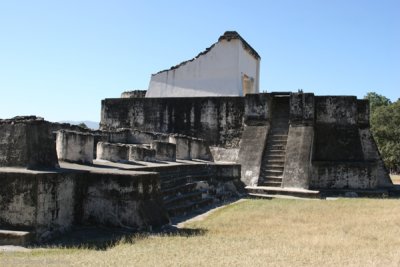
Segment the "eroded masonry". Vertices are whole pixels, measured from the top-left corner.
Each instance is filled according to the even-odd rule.
[[[331,195],[358,195],[389,196],[396,193],[370,131],[368,102],[352,96],[317,96],[311,93],[293,92],[258,93],[260,56],[237,32],[226,32],[216,43],[193,59],[152,76],[148,91],[124,92],[120,98],[102,100],[100,130],[94,131],[67,124],[52,123],[33,116],[0,120],[0,244],[21,244],[48,240],[77,226],[103,226],[133,229],[152,229],[169,223],[171,218],[223,201],[248,195],[270,197],[281,195],[296,197],[321,198]],[[190,70],[196,70],[196,78],[190,79]]]

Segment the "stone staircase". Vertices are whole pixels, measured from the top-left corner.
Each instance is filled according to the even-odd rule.
[[[198,170],[194,169],[192,170],[176,170],[160,172],[161,184],[161,190],[163,194],[163,198],[164,204],[170,216],[173,217],[186,214],[209,205],[213,203],[214,199],[213,197],[209,196],[207,190],[199,188],[198,183],[201,181],[207,181],[210,175],[210,173],[206,170]]]
[[[289,125],[289,98],[286,97],[275,98],[273,103],[271,127],[267,138],[260,169],[260,175],[258,183],[259,186],[280,187],[282,186],[282,178],[284,169],[286,148]]]

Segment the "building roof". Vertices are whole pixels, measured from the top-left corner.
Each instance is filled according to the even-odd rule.
[[[254,48],[253,48],[235,31],[227,31],[222,35],[220,36],[217,43],[221,41],[224,40],[228,41],[235,40],[240,40],[242,44],[244,49],[250,53],[254,58],[258,60],[261,59],[261,58]],[[214,43],[214,44],[207,48],[192,59],[184,61],[176,65],[164,70],[163,70],[151,75],[155,75],[164,72],[176,69],[184,65],[189,62],[191,62],[203,55],[208,53],[215,45],[216,43]]]

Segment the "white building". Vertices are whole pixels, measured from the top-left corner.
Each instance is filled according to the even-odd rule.
[[[191,97],[214,96],[242,96],[248,93],[259,93],[259,85],[260,56],[236,31],[227,31],[219,38],[218,42],[213,45],[192,59],[181,63],[167,70],[164,70],[152,75],[146,97]]]

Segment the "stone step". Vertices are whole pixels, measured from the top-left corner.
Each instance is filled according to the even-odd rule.
[[[195,190],[197,184],[195,183],[187,183],[183,185],[179,185],[175,187],[167,188],[163,190],[162,191],[163,197],[165,198],[167,197],[176,195],[177,193],[184,194],[182,193],[187,193],[192,191]]]
[[[191,176],[205,177],[210,175],[208,171],[199,171],[193,170],[195,171],[177,171],[165,173],[160,173],[160,177],[161,179],[167,181],[165,180],[175,179],[176,177]]]
[[[283,168],[277,170],[275,169],[265,168],[261,168],[261,170],[272,175],[276,175],[275,176],[279,175],[283,173]]]
[[[268,162],[270,160],[284,160],[285,156],[286,155],[273,155],[269,154],[267,155],[266,156],[266,161]]]
[[[262,166],[263,169],[270,170],[278,170],[276,171],[281,170],[283,173],[284,165],[280,164],[279,164],[266,164]]]
[[[180,193],[174,196],[168,197],[164,199],[164,205],[165,203],[167,210],[169,206],[172,206],[177,204],[181,202],[192,201],[196,201],[200,200],[202,196],[202,192],[198,190],[190,192],[184,194],[180,194]]]
[[[263,186],[274,187],[281,187],[282,183],[281,182],[267,181],[264,180],[259,186]]]
[[[162,191],[179,186],[181,186],[185,185],[188,181],[187,177],[185,176],[178,176],[178,177],[167,179],[165,179],[161,178],[161,189]]]
[[[268,139],[267,144],[286,144],[287,142],[286,138],[285,140],[277,139]]]
[[[262,173],[265,178],[269,177],[272,178],[282,178],[283,174],[283,172],[275,172],[275,173],[267,171],[263,171]]]
[[[268,147],[265,151],[265,154],[263,155],[285,155],[286,153],[285,149],[276,149],[268,150]]]
[[[167,207],[167,209],[169,216],[174,217],[174,216],[183,215],[187,213],[201,208],[209,205],[213,203],[213,198],[208,197],[202,199],[198,201],[190,201],[183,203],[178,204],[173,206]]]
[[[284,166],[284,159],[280,160],[270,159],[272,160],[267,159],[266,162],[267,163],[278,164]]]
[[[320,197],[320,192],[315,190],[311,190],[294,188],[282,188],[266,186],[248,186],[244,189],[250,194],[266,195],[267,196],[282,195],[295,197],[304,198],[314,198],[319,199]]]
[[[269,139],[274,140],[287,140],[288,135],[284,134],[286,135],[282,134],[272,134],[268,136]]]
[[[274,170],[279,171],[283,173],[284,169],[284,164],[280,163],[282,164],[274,164],[271,163],[267,164],[263,164],[260,169],[261,170],[266,171],[270,170]]]
[[[265,177],[264,176],[263,181],[268,182],[282,182],[282,177]]]
[[[263,194],[249,193],[248,195],[255,198],[259,198],[274,199],[274,198],[281,199],[285,199],[302,200],[318,200],[318,198],[313,198],[301,197],[297,197],[288,195],[272,194]]]
[[[286,142],[285,144],[267,144],[267,152],[269,149],[276,150],[285,150],[286,146]]]
[[[25,246],[29,244],[34,240],[34,236],[33,232],[25,231],[4,230],[0,230],[0,245],[2,245]]]

